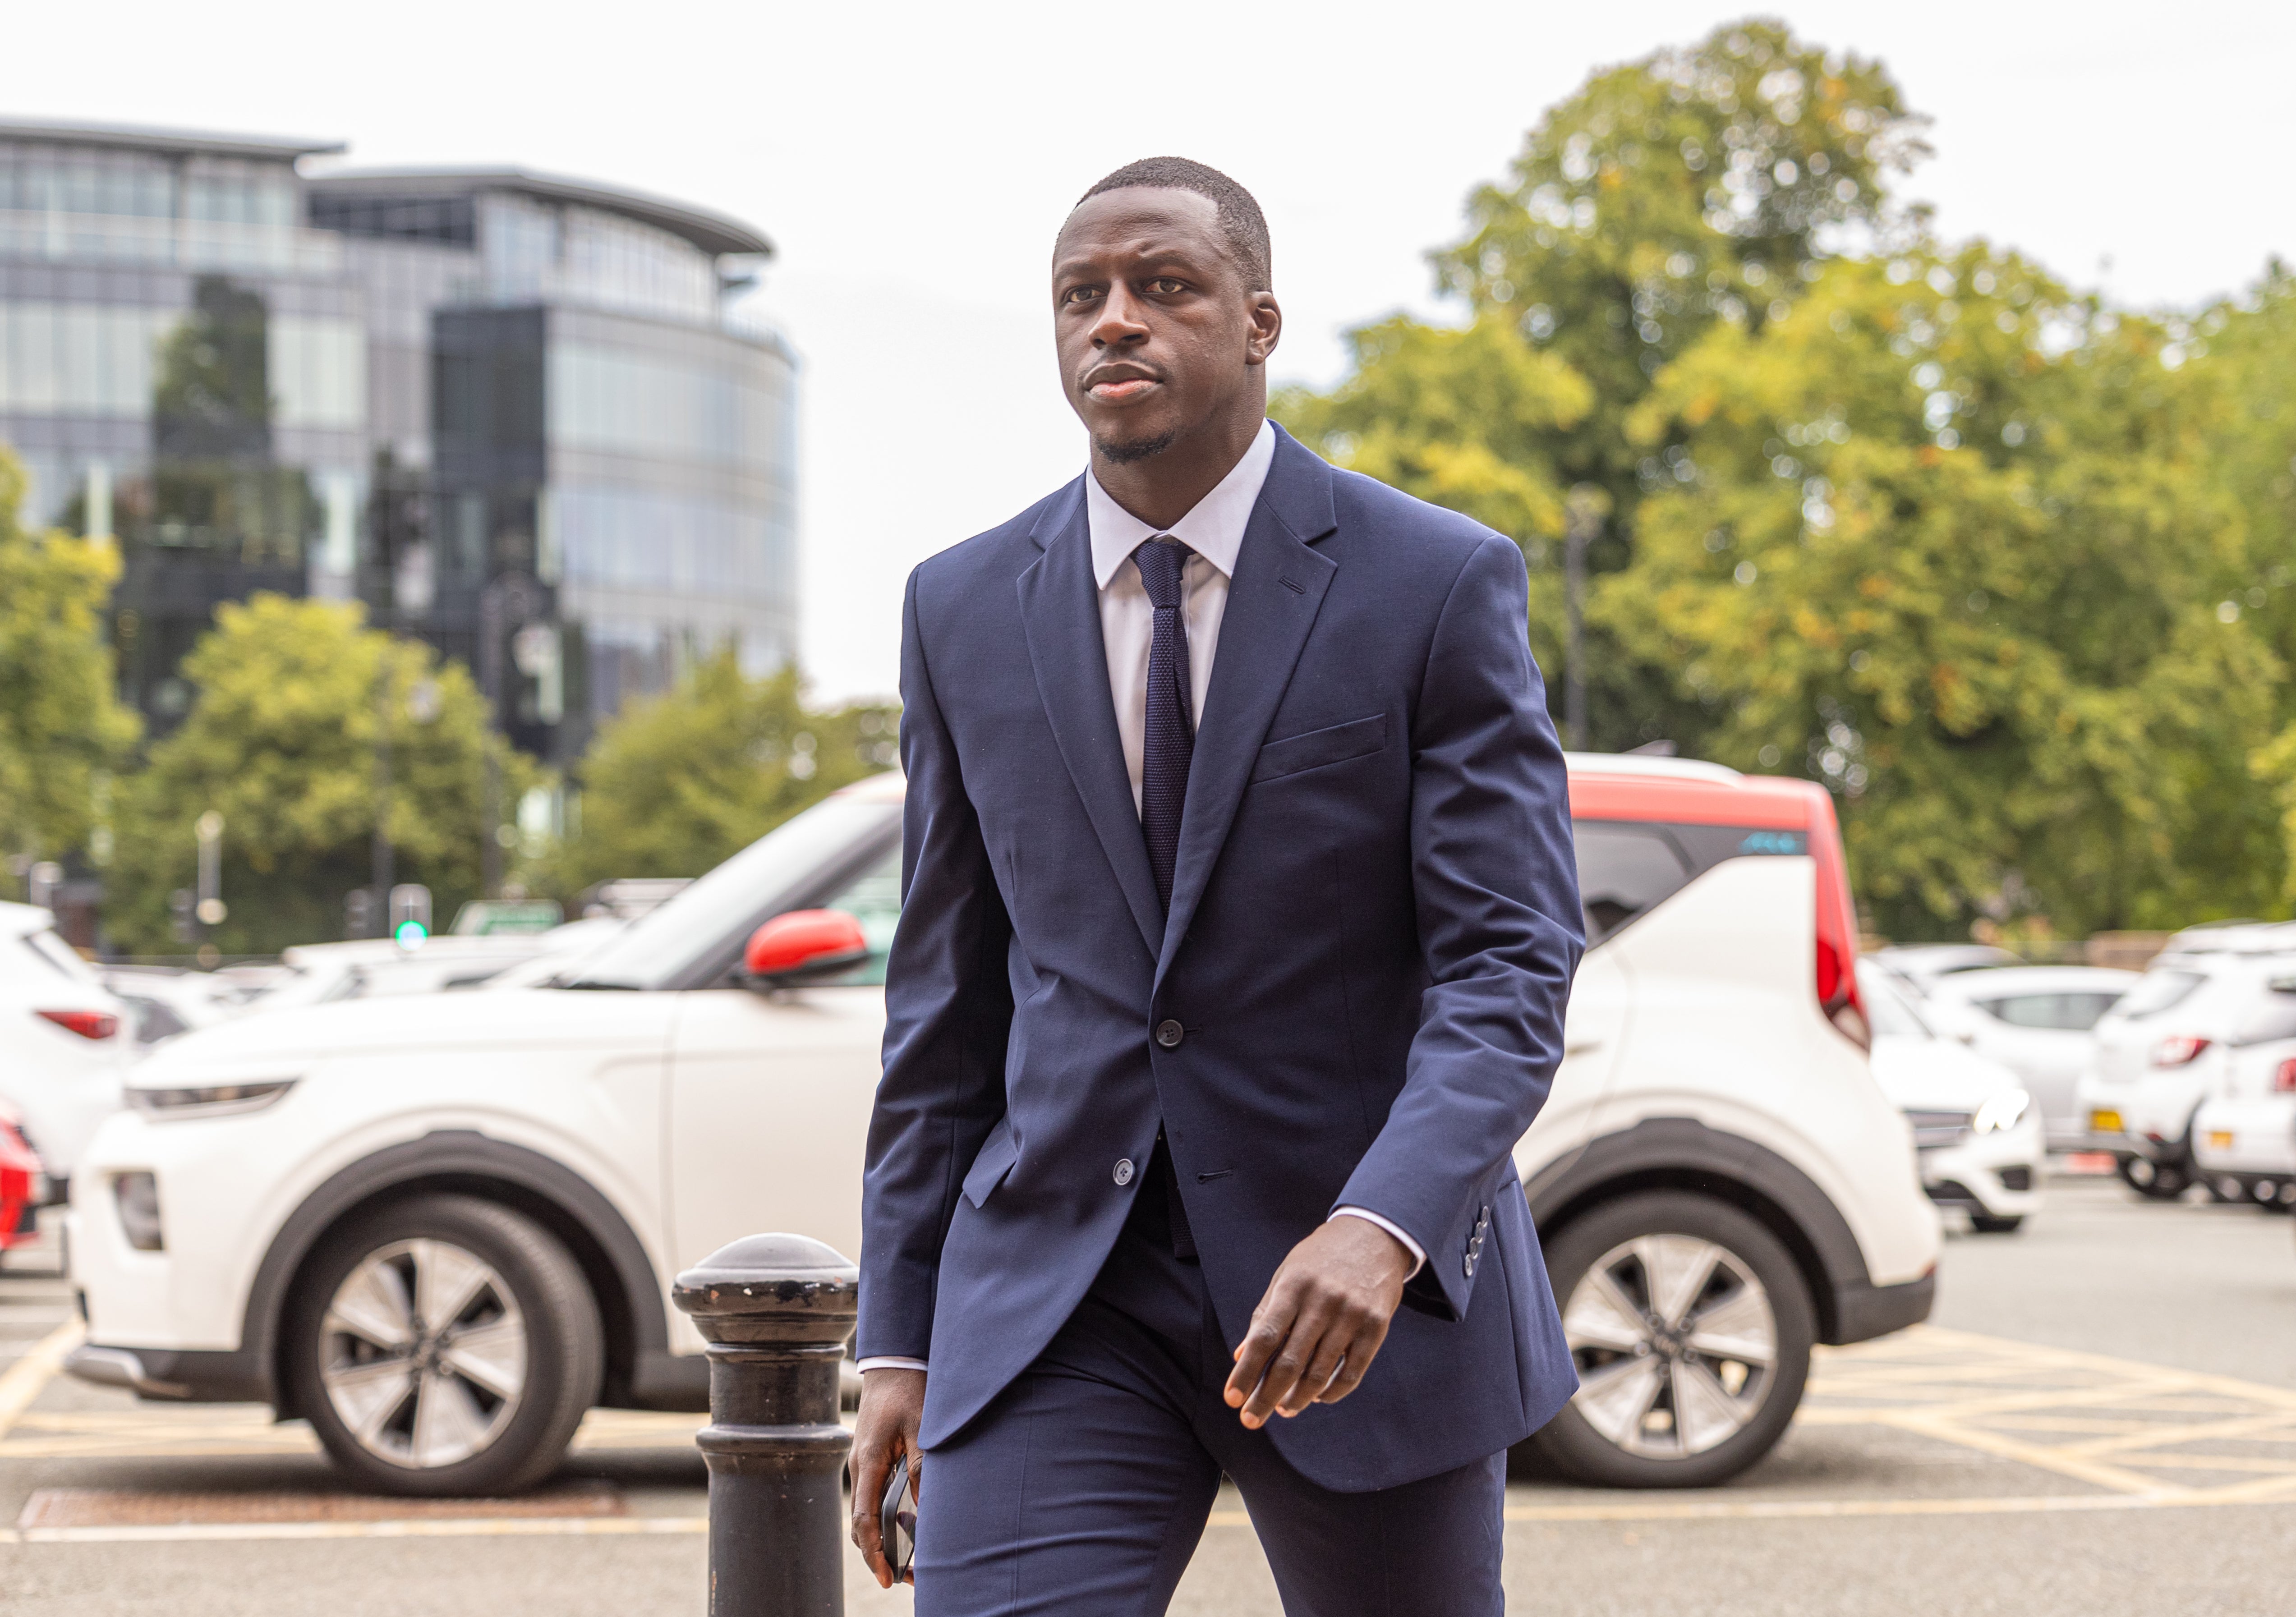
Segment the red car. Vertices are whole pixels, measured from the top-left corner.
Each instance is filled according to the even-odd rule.
[[[39,1159],[23,1137],[13,1112],[0,1105],[0,1252],[31,1241],[36,1234],[34,1216],[44,1192],[44,1174]]]

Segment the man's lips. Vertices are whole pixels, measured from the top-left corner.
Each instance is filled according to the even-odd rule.
[[[1136,375],[1122,375],[1107,377],[1089,382],[1086,390],[1095,399],[1105,402],[1121,402],[1138,397],[1160,384],[1156,378]]]

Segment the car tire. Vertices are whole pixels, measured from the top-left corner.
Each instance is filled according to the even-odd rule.
[[[1808,1284],[1786,1246],[1767,1227],[1732,1204],[1694,1193],[1663,1191],[1632,1194],[1595,1207],[1565,1226],[1545,1248],[1551,1285],[1562,1308],[1582,1384],[1576,1398],[1529,1442],[1546,1464],[1573,1481],[1608,1487],[1703,1487],[1725,1482],[1764,1457],[1783,1434],[1800,1399],[1816,1334],[1816,1311]]]
[[[1972,1213],[1969,1218],[1972,1228],[1975,1233],[1992,1235],[2013,1234],[2021,1228],[2024,1220],[2022,1215],[1997,1216]]]
[[[2136,1153],[2120,1158],[2117,1170],[2125,1184],[2148,1200],[2169,1202],[2180,1199],[2191,1186],[2191,1177],[2182,1166],[2173,1161],[2158,1162]]]
[[[2218,1204],[2240,1204],[2251,1200],[2238,1180],[2228,1176],[2211,1176],[2202,1175],[2202,1182],[2211,1202]]]
[[[332,1460],[358,1487],[399,1496],[470,1497],[521,1491],[553,1473],[602,1383],[605,1355],[598,1305],[578,1265],[558,1238],[523,1215],[478,1197],[444,1194],[416,1196],[363,1212],[329,1233],[303,1268],[285,1333],[286,1377],[297,1412],[308,1417]]]

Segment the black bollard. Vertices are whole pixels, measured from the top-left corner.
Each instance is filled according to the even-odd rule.
[[[677,1277],[672,1298],[709,1342],[710,1424],[697,1435],[709,1473],[710,1617],[841,1617],[846,1527],[841,1481],[850,1436],[840,1421],[840,1366],[857,1315],[857,1269],[833,1249],[803,1236],[768,1233],[734,1242]]]

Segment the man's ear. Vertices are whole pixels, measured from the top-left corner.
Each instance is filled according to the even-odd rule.
[[[1275,350],[1280,340],[1283,319],[1280,308],[1272,291],[1251,292],[1251,331],[1247,339],[1247,365],[1264,365]]]

